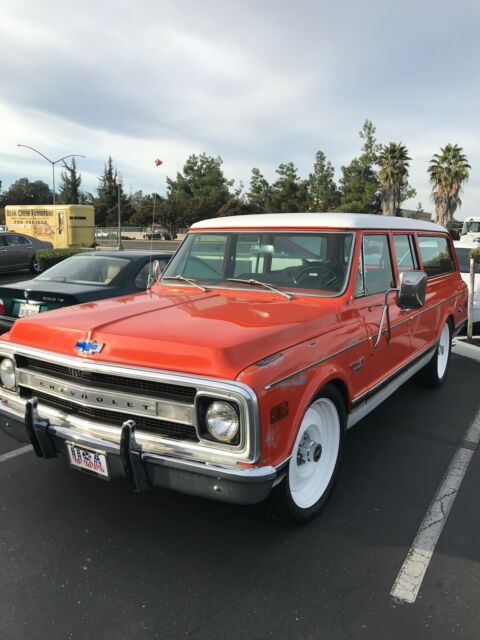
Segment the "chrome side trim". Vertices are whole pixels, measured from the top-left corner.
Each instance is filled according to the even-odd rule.
[[[372,337],[367,337],[353,343],[329,355],[324,357],[319,360],[312,363],[269,384],[264,387],[265,390],[268,390],[282,383],[291,378],[319,365],[328,360],[347,351],[356,346],[365,342],[368,342]]]
[[[293,372],[265,386],[263,390],[268,390],[303,372],[315,367],[335,357],[364,342],[375,340],[378,334],[375,334],[357,341],[323,358]],[[421,315],[434,309],[442,304],[451,300],[459,294],[453,294],[453,295],[422,310],[390,326],[392,332],[397,328],[411,321]],[[381,333],[380,336],[388,332],[388,329],[384,329]],[[418,357],[420,354],[416,353],[414,357]],[[427,348],[431,348],[431,345]]]
[[[428,353],[421,358],[412,366],[406,367],[405,371],[396,376],[394,380],[385,386],[369,399],[351,411],[347,420],[347,428],[349,429],[371,412],[392,394],[409,379],[429,362],[432,357],[432,353]],[[369,394],[372,390],[371,388],[368,392]],[[384,384],[384,380],[383,382],[378,384]]]

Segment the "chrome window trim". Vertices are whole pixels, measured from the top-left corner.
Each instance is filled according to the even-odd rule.
[[[221,456],[231,462],[238,460],[246,462],[255,462],[259,459],[261,446],[258,401],[256,394],[249,386],[239,382],[216,378],[208,378],[195,375],[175,373],[163,370],[133,366],[120,365],[97,360],[68,356],[12,343],[0,341],[0,357],[28,356],[44,360],[52,363],[84,370],[129,378],[135,377],[140,379],[182,386],[195,387],[199,393],[215,396],[216,391],[219,397],[235,402],[242,407],[241,414],[246,420],[241,426],[245,436],[242,448],[202,439],[200,443],[189,443],[145,432],[138,432],[138,441],[151,449],[152,440],[158,442],[162,452],[167,451],[174,455],[175,449],[187,452],[189,456],[194,458],[198,455],[203,458],[213,452],[216,457]],[[53,411],[39,403],[42,415],[54,413],[64,419],[68,419],[68,414],[58,410]],[[100,421],[79,419],[69,419],[71,425],[80,424],[84,426],[89,424],[102,426]],[[4,389],[0,386],[0,393],[4,393]]]
[[[175,253],[177,253],[187,238],[190,233],[212,234],[224,235],[230,233],[242,233],[242,235],[249,233],[255,234],[262,233],[281,233],[291,235],[299,234],[304,235],[309,233],[326,234],[340,234],[352,236],[352,243],[344,282],[344,286],[340,292],[329,295],[307,292],[301,289],[287,289],[281,285],[278,285],[283,292],[290,294],[294,297],[308,297],[324,299],[327,298],[337,298],[344,295],[349,286],[352,270],[352,263],[357,237],[356,229],[344,229],[324,230],[320,229],[308,230],[271,230],[263,229],[249,229],[244,231],[231,229],[223,231],[210,231],[206,230],[190,231],[184,239]],[[251,292],[253,287],[224,286],[219,286],[222,281],[212,282],[199,279],[198,283],[204,283],[207,288],[206,294],[216,290],[237,291]],[[173,283],[164,282],[161,277],[158,284],[167,287],[181,287],[191,289],[191,285],[184,284],[179,282]],[[254,290],[258,292],[268,293],[270,292],[259,287]],[[162,275],[166,272],[166,268]]]

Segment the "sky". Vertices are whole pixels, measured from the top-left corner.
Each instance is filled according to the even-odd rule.
[[[190,154],[203,152],[223,158],[225,175],[247,185],[252,167],[257,167],[272,181],[279,163],[294,161],[302,177],[309,176],[317,149],[323,151],[335,168],[338,180],[341,167],[361,152],[358,134],[366,117],[376,125],[378,142],[403,142],[411,154],[410,180],[418,195],[403,205],[414,209],[420,201],[425,210],[433,210],[427,172],[428,160],[448,142],[462,145],[472,167],[457,218],[480,214],[480,48],[478,44],[480,5],[477,0],[327,0],[158,0],[114,1],[0,0],[0,178],[4,188],[21,176],[51,182],[51,166],[30,150],[17,147],[19,142],[36,148],[53,160],[74,153],[87,156],[77,159],[83,189],[94,193],[107,158],[111,155],[127,190],[164,193],[166,175],[173,177]],[[161,170],[155,170],[154,159],[163,159]]]

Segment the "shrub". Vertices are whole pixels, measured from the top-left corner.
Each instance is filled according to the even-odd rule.
[[[36,252],[36,256],[41,267],[42,271],[43,271],[62,261],[67,258],[72,256],[80,252],[80,249],[68,248],[62,249],[42,249]]]
[[[476,264],[480,264],[480,246],[479,248],[473,249],[472,250],[470,254]]]

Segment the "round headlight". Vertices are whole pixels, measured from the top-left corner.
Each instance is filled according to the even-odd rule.
[[[229,442],[237,435],[239,428],[239,419],[237,413],[230,403],[218,401],[214,401],[209,406],[205,416],[206,425],[209,432],[214,438],[222,442]]]
[[[0,379],[2,384],[5,388],[10,390],[15,389],[16,384],[15,373],[15,366],[12,360],[6,358],[1,361],[0,366]]]

